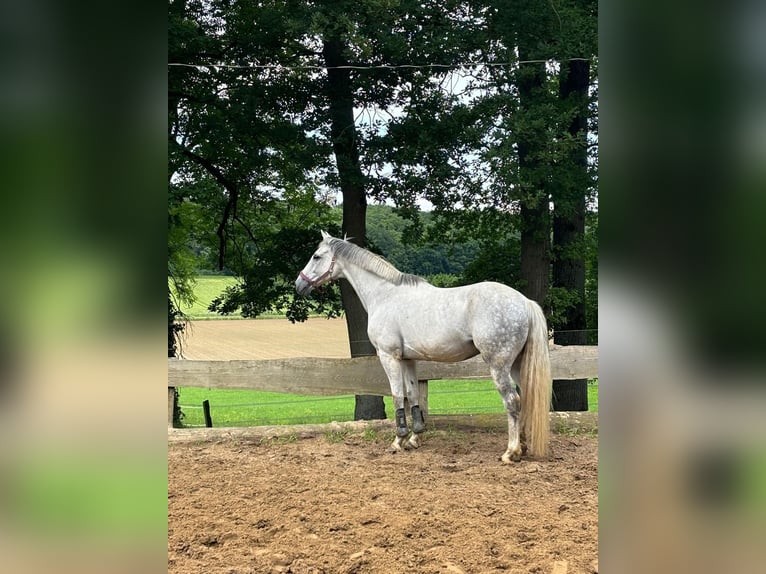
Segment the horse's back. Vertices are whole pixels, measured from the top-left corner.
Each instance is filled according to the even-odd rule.
[[[465,316],[468,293],[460,288],[450,289],[438,288],[425,283],[414,286],[400,287],[390,290],[385,300],[376,302],[375,308],[369,309],[368,322],[368,336],[377,349],[392,355],[407,359],[446,361],[459,361],[478,354],[472,342],[469,323]]]
[[[528,328],[526,298],[516,290],[499,283],[485,282],[453,288],[438,288],[428,284],[392,290],[389,298],[370,312],[368,328],[371,341],[381,350],[408,358],[451,361],[462,360],[479,353],[489,359],[496,356],[511,354],[515,356],[523,346]]]
[[[420,324],[424,321],[446,323],[459,330],[473,330],[473,326],[503,324],[509,321],[513,322],[526,321],[527,315],[527,300],[524,295],[512,288],[498,282],[482,282],[469,285],[447,288],[439,288],[427,283],[415,286],[392,289],[389,296],[383,301],[376,302],[375,309],[370,309],[370,317],[386,323],[411,324]]]

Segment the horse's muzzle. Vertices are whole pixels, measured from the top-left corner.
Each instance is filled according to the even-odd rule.
[[[313,289],[313,285],[299,276],[295,281],[295,285],[296,291],[299,295],[304,296],[308,295]]]

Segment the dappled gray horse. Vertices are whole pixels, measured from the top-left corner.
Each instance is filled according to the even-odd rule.
[[[295,283],[298,294],[307,295],[316,287],[339,278],[346,278],[355,290],[368,314],[368,334],[389,380],[394,403],[397,435],[390,448],[396,451],[420,446],[419,436],[426,428],[420,405],[415,360],[455,362],[480,354],[487,363],[508,415],[508,446],[502,457],[502,462],[519,461],[526,446],[533,457],[547,455],[549,423],[548,418],[552,385],[550,369],[546,320],[539,305],[512,288],[498,283],[488,282],[453,288],[437,288],[419,277],[402,273],[382,258],[349,242],[322,232],[322,240],[309,262],[300,273]],[[404,405],[407,397],[411,408],[412,433],[409,437]],[[519,396],[515,383],[519,384],[521,391]]]

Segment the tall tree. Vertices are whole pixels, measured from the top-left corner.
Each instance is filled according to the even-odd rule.
[[[371,0],[367,2],[341,1],[319,4],[313,18],[314,28],[321,38],[323,63],[327,68],[326,91],[331,140],[343,199],[343,231],[355,243],[364,247],[366,240],[367,183],[371,182],[373,189],[379,188],[373,178],[364,177],[362,154],[381,126],[375,121],[368,122],[366,130],[358,126],[354,116],[355,108],[366,110],[371,117],[406,100],[408,90],[416,91],[430,80],[430,75],[419,71],[396,66],[424,58],[428,61],[454,59],[460,51],[458,47],[445,41],[450,28],[443,6],[427,5],[409,1],[394,5],[385,0]],[[367,336],[367,316],[357,296],[346,282],[341,281],[341,291],[347,320],[352,357],[376,353]],[[384,404],[381,397],[356,396],[355,418],[385,418]],[[453,0],[448,0],[448,5],[461,5]],[[349,64],[361,69],[352,72]],[[368,171],[373,166],[367,158]]]
[[[323,41],[322,53],[327,69],[327,93],[332,143],[343,199],[343,221],[342,228],[344,235],[363,248],[366,242],[366,215],[367,201],[364,186],[364,177],[360,167],[357,133],[354,118],[354,102],[346,52],[348,48],[344,38],[336,31],[326,31]],[[346,280],[341,280],[341,294],[346,317],[351,357],[376,355],[367,335],[367,314],[357,294]],[[356,395],[354,420],[386,418],[384,402],[382,396],[366,395]]]
[[[546,74],[542,64],[523,64],[517,71],[517,83],[519,95],[518,114],[536,128],[525,127],[517,131],[520,203],[519,225],[521,234],[520,265],[520,279],[522,292],[529,298],[542,304],[546,301],[550,284],[550,212],[544,165],[546,138],[541,136],[545,131],[545,124],[531,119],[539,113],[538,107],[545,92]],[[519,51],[520,56],[529,52],[520,46]]]
[[[554,206],[552,232],[553,248],[552,285],[559,295],[554,343],[561,345],[588,344],[586,301],[586,219],[587,203],[593,192],[594,183],[589,162],[589,135],[591,64],[589,59],[575,59],[596,55],[596,31],[597,3],[592,0],[573,0],[560,6],[562,20],[557,37],[560,70],[558,79],[559,115],[561,119],[556,137],[559,151],[556,171],[551,181],[551,198]],[[587,380],[554,380],[554,410],[588,410]]]
[[[495,21],[507,48],[516,48],[520,63],[512,73],[515,86],[518,92],[518,106],[511,121],[511,129],[517,145],[518,160],[517,195],[520,205],[519,224],[521,236],[521,287],[526,296],[545,306],[550,285],[550,237],[551,223],[548,185],[551,169],[550,155],[552,126],[555,119],[552,115],[552,96],[548,83],[547,62],[556,56],[551,41],[554,15],[548,6],[534,0],[521,0],[512,11],[500,8],[495,14]]]
[[[561,313],[562,319],[554,333],[554,343],[561,345],[583,345],[587,343],[587,333],[585,289],[585,255],[584,251],[586,200],[590,187],[587,160],[588,89],[590,84],[589,61],[577,61],[563,63],[560,81],[560,98],[571,110],[571,118],[566,133],[565,159],[561,169],[566,170],[568,176],[560,176],[552,187],[552,199],[554,204],[553,223],[553,244],[554,258],[552,272],[553,287],[565,290],[569,301]],[[587,380],[554,380],[554,410],[579,411],[588,410]]]
[[[316,79],[300,66],[308,49],[295,38],[294,19],[302,14],[295,3],[254,4],[249,2],[175,0],[169,3],[168,79],[169,107],[168,137],[170,205],[197,204],[208,232],[188,237],[214,256],[216,267],[234,271],[242,280],[214,303],[215,309],[226,314],[240,308],[244,316],[254,316],[271,309],[287,310],[290,319],[304,320],[310,312],[325,310],[332,315],[338,312],[330,289],[309,301],[294,299],[293,276],[317,241],[318,230],[332,221],[330,209],[317,191],[321,182],[318,172],[324,167],[330,148],[323,140],[308,136],[314,128],[303,115],[313,103]],[[256,55],[266,65],[287,65],[284,72],[276,75],[268,68],[250,67]]]

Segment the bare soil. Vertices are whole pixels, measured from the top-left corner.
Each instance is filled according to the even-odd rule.
[[[329,432],[309,438],[288,435],[272,439],[231,439],[203,442],[171,442],[168,446],[169,487],[168,572],[178,574],[201,573],[393,573],[562,573],[597,572],[598,533],[597,438],[587,435],[553,435],[551,456],[544,460],[526,460],[509,466],[498,462],[505,445],[504,432],[434,430],[425,433],[421,449],[394,455],[386,452],[393,433],[371,429],[366,432]]]
[[[326,426],[327,430],[284,432],[274,435],[232,433],[228,438],[168,440],[168,572],[172,574],[333,573],[550,573],[557,574],[597,572],[598,543],[598,438],[577,431],[553,435],[551,456],[544,460],[528,460],[507,467],[498,461],[507,440],[503,430],[449,428],[425,432],[421,449],[393,455],[386,450],[394,434],[382,420],[382,426]],[[345,320],[312,319],[296,326],[284,320],[199,321],[192,324],[183,351],[187,359],[211,360],[349,356]]]
[[[324,318],[310,318],[306,322],[294,324],[285,319],[242,319],[191,321],[182,345],[182,357],[191,360],[254,360],[299,357],[349,358],[350,354],[347,329],[345,318],[328,319]]]

